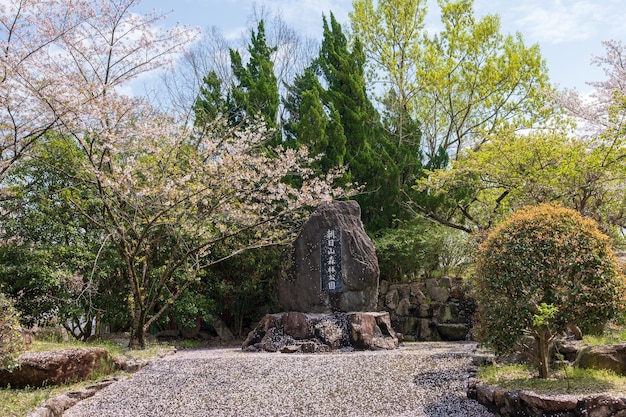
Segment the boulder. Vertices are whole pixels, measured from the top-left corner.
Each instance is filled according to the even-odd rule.
[[[396,315],[401,316],[409,316],[410,314],[410,310],[412,306],[408,298],[403,298],[398,304],[396,309],[395,310]]]
[[[578,404],[578,400],[571,396],[560,396],[542,395],[526,391],[520,391],[518,394],[520,401],[525,407],[529,411],[528,415],[552,415],[561,413],[562,414],[573,411]]]
[[[106,379],[78,390],[74,390],[56,397],[50,398],[38,406],[28,414],[28,417],[53,417],[62,416],[65,411],[73,406],[80,401],[90,398],[102,389],[118,381],[127,378],[118,376]]]
[[[288,312],[283,317],[283,322],[284,330],[285,334],[289,335],[298,340],[301,339],[305,339],[313,337],[313,328],[309,327],[309,323],[305,314],[300,312]]]
[[[419,321],[419,340],[436,340],[433,336],[433,332],[431,332],[431,323],[432,323],[429,319],[425,318],[420,318]]]
[[[230,341],[234,340],[234,335],[225,323],[217,315],[213,315],[211,319],[211,325],[216,332],[220,340],[224,342]]]
[[[347,314],[350,332],[350,340],[353,347],[357,349],[376,350],[386,349],[387,350],[397,348],[399,344],[398,339],[392,327],[388,313],[364,312],[355,312]]]
[[[507,390],[474,381],[469,381],[467,394],[468,398],[476,400],[490,410],[498,415],[515,416],[531,416],[535,417],[546,416],[575,417],[622,417],[626,415],[626,401],[622,398],[604,394],[595,394],[587,396],[563,395],[543,395],[528,391]]]
[[[360,206],[354,201],[334,201],[320,205],[303,226],[302,230],[292,246],[291,253],[284,257],[282,270],[278,282],[278,303],[284,311],[297,311],[307,313],[323,313],[357,311],[372,311],[376,309],[378,298],[378,287],[379,271],[378,262],[373,244],[365,232],[360,217]],[[340,250],[339,254],[341,277],[337,292],[323,289],[321,282],[322,247],[323,233],[332,229],[340,232]]]
[[[619,343],[621,344],[589,346],[582,348],[579,352],[574,364],[574,366],[582,368],[604,369],[611,370],[618,374],[626,375],[626,343]]]
[[[555,346],[556,350],[559,354],[563,355],[563,358],[569,362],[574,362],[578,355],[579,350],[582,348],[579,340],[571,340],[567,339],[557,338],[555,341]]]
[[[324,314],[289,312],[291,313],[267,314],[248,335],[241,348],[246,351],[260,351],[290,353],[305,353],[326,352],[339,349],[352,350],[356,349],[367,350],[393,349],[398,347],[399,343],[397,335],[391,326],[388,312],[359,312]]]
[[[415,317],[398,317],[397,321],[393,322],[395,330],[399,331],[403,336],[405,341],[415,341],[419,334],[419,318]]]
[[[379,287],[379,295],[382,295],[386,294],[389,288],[389,282],[386,280],[380,280]]]
[[[393,310],[397,308],[399,301],[399,297],[398,290],[394,288],[393,290],[387,292],[385,296],[385,306],[390,309]]]
[[[450,292],[445,288],[439,287],[433,287],[429,289],[429,295],[432,300],[436,302],[444,303],[448,300],[450,296]]]
[[[318,338],[331,349],[335,350],[341,348],[344,338],[345,332],[340,323],[334,320],[321,320],[315,327],[315,333]]]
[[[95,347],[70,350],[47,351],[37,352],[26,352],[20,356],[21,367],[12,371],[0,370],[0,386],[5,387],[9,385],[13,388],[36,387],[41,387],[45,385],[56,385],[71,381],[71,382],[85,380],[91,377],[94,372],[99,371],[104,367],[111,367],[115,366],[108,356],[108,352],[104,349]]]

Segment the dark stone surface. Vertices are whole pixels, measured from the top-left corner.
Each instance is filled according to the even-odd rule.
[[[471,339],[470,330],[473,324],[472,322],[476,308],[476,304],[469,294],[463,278],[457,277],[444,277],[437,278],[417,279],[411,281],[390,283],[382,278],[379,290],[379,303],[376,311],[387,311],[390,315],[391,322],[395,330],[401,333],[406,341],[458,341]]]
[[[47,400],[27,415],[30,417],[53,417],[62,416],[65,411],[75,405],[80,401],[90,398],[102,389],[126,377],[112,377],[88,386],[82,389],[71,391],[66,394],[60,395]]]
[[[296,311],[308,313],[330,313],[336,311],[346,312],[353,311],[375,311],[378,298],[378,285],[379,271],[378,262],[373,244],[365,232],[360,217],[360,206],[354,201],[333,201],[319,206],[304,225],[297,239],[293,244],[290,256],[285,256],[283,269],[278,285],[278,303],[283,311]],[[322,291],[320,266],[321,262],[321,241],[323,231],[337,227],[341,228],[342,291],[333,293]]]
[[[467,324],[449,323],[443,324],[437,324],[436,328],[442,340],[447,341],[459,341],[466,340],[469,330]]]

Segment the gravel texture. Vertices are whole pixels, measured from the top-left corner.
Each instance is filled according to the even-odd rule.
[[[247,353],[235,348],[183,351],[159,360],[128,378],[112,385],[66,411],[63,417],[152,416],[352,416],[356,417],[405,416],[493,416],[483,406],[466,398],[467,371],[475,345],[470,343],[437,343],[409,343],[396,350],[316,354]]]

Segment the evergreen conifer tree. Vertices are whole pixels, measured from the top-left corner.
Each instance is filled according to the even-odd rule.
[[[248,63],[244,66],[241,55],[237,50],[230,49],[231,65],[236,80],[231,89],[232,102],[230,104],[233,108],[231,122],[240,123],[246,118],[262,117],[267,126],[271,128],[277,128],[277,116],[280,99],[278,89],[277,79],[274,72],[274,67],[271,58],[272,53],[276,52],[276,48],[268,46],[266,42],[264,22],[260,20],[256,32],[252,31],[251,42],[247,49],[250,55]],[[281,135],[278,131],[270,145],[275,146],[281,143]]]

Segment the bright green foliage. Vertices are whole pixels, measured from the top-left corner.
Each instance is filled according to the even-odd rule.
[[[250,55],[248,63],[244,66],[241,55],[237,50],[230,50],[232,72],[237,80],[237,84],[232,87],[231,91],[234,117],[233,122],[238,123],[245,117],[261,117],[268,127],[275,128],[279,103],[278,86],[271,57],[272,53],[276,52],[276,48],[268,46],[266,42],[264,22],[261,20],[258,25],[257,32],[252,31],[251,42],[248,49]],[[275,141],[279,141],[280,135],[276,136]],[[279,143],[270,143],[273,147]]]
[[[551,304],[544,303],[538,304],[537,309],[538,313],[533,316],[533,327],[537,327],[546,326],[550,324],[555,318],[558,313],[558,308]]]
[[[443,29],[434,35],[425,30],[425,21],[428,10],[425,0],[354,0],[354,12],[350,16],[354,34],[360,38],[367,58],[368,80],[372,85],[384,86],[379,100],[385,111],[385,123],[389,141],[397,148],[389,153],[399,171],[398,183],[401,187],[407,180],[423,180],[425,185],[414,192],[403,189],[402,195],[414,210],[442,224],[470,232],[480,228],[479,221],[463,211],[478,198],[472,189],[459,181],[445,184],[447,188],[431,191],[428,180],[421,171],[422,163],[432,170],[448,168],[448,160],[460,159],[465,149],[475,149],[504,133],[538,126],[552,116],[554,106],[547,105],[548,98],[544,94],[548,87],[547,70],[537,45],[526,46],[520,34],[502,35],[499,18],[493,14],[475,19],[472,0],[438,0]]]
[[[417,77],[423,39],[421,32],[424,28],[424,20],[427,9],[424,0],[402,0],[380,1],[375,5],[373,0],[354,0],[353,11],[350,15],[353,32],[362,40],[364,49],[368,59],[367,65],[370,69],[369,78],[373,82],[385,81],[385,90],[383,103],[388,110],[399,116],[397,135],[397,140],[400,144],[417,132],[405,125],[415,116],[414,99],[419,83]],[[405,117],[408,122],[404,122]]]
[[[573,210],[551,205],[540,205],[519,210],[491,232],[477,252],[474,286],[475,296],[479,305],[479,327],[476,333],[478,339],[499,353],[512,352],[516,347],[516,343],[523,334],[528,333],[536,340],[538,354],[534,358],[542,378],[547,376],[548,349],[555,335],[565,330],[569,324],[579,325],[583,330],[596,327],[615,317],[624,305],[625,282],[607,236],[601,233],[593,220],[585,218]]]
[[[12,303],[3,293],[0,293],[0,368],[6,368],[10,369],[18,365],[17,357],[25,350],[24,338],[20,330],[19,315]]]
[[[524,206],[546,202],[557,202],[597,221],[604,232],[615,236],[624,223],[625,213],[622,185],[625,170],[620,148],[568,137],[563,133],[537,132],[524,135],[503,135],[485,144],[477,151],[467,151],[458,160],[453,162],[450,169],[430,172],[428,179],[421,180],[416,188],[439,199],[439,204],[428,209],[431,216],[439,221],[468,232],[488,229],[509,213]]]
[[[436,271],[446,275],[453,274],[457,276],[462,275],[467,266],[468,259],[466,255],[467,247],[465,236],[461,236],[460,232],[439,226],[418,218],[395,229],[388,229],[373,239],[378,259],[382,279],[392,282],[418,277],[422,274],[429,275]]]
[[[500,32],[500,22],[498,16],[488,15],[476,21],[473,15],[473,0],[446,1],[439,0],[445,30],[425,44],[425,52],[418,71],[418,77],[424,90],[418,96],[416,103],[423,126],[425,140],[432,152],[442,145],[454,160],[461,150],[470,147],[476,148],[483,143],[504,131],[533,127],[551,115],[544,89],[548,88],[547,70],[537,45],[526,47],[520,34],[503,36]]]
[[[427,157],[434,155],[441,146],[454,160],[462,149],[478,146],[503,131],[534,126],[551,114],[543,90],[547,88],[547,70],[537,45],[526,47],[520,34],[506,36],[500,33],[500,22],[498,16],[488,15],[478,19],[474,17],[473,0],[438,0],[443,30],[432,36],[423,29],[427,10],[427,2],[422,0],[394,0],[388,1],[356,0],[351,18],[353,30],[362,40],[370,63],[372,81],[385,81],[401,105],[416,119],[421,121],[425,153]]]

